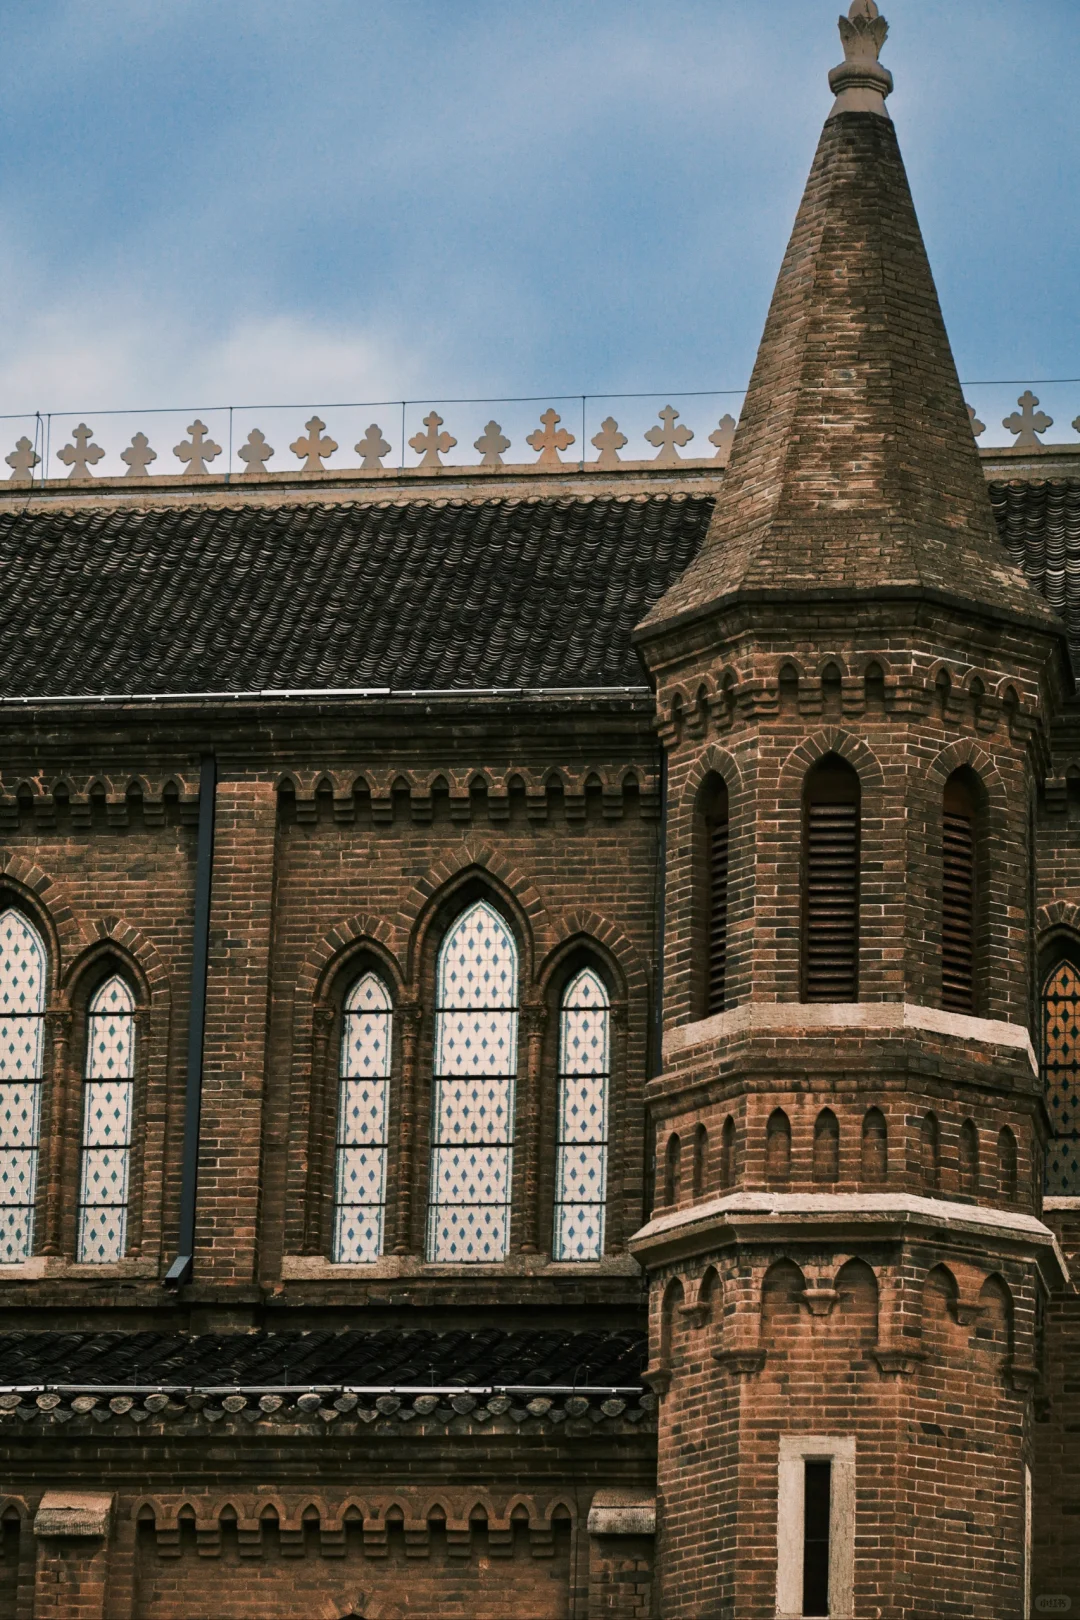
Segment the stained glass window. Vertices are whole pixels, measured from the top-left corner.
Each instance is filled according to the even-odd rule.
[[[1043,1001],[1043,1082],[1052,1135],[1047,1149],[1046,1170],[1046,1191],[1058,1195],[1080,1195],[1080,973],[1069,961],[1063,961],[1053,970],[1045,983]]]
[[[43,1066],[47,957],[42,939],[23,913],[10,908],[0,915],[0,1264],[23,1262],[32,1252]]]
[[[513,1156],[518,1009],[518,951],[508,924],[490,904],[480,900],[467,909],[448,932],[438,956],[430,1185],[427,1254],[431,1261],[476,1263],[499,1261],[507,1256]]]
[[[119,1261],[125,1254],[129,1193],[134,1081],[134,999],[124,979],[114,975],[97,990],[89,1004],[83,1103],[82,1155],[76,1257],[82,1263],[107,1263]]]
[[[369,1263],[379,1259],[383,1251],[385,1223],[389,1076],[391,1071],[392,1005],[386,986],[374,972],[366,972],[353,987],[344,1004],[339,1081],[334,1225],[332,1255],[338,1263]]]
[[[560,1013],[558,1105],[553,1258],[562,1261],[599,1260],[603,1252],[605,1217],[610,1059],[610,1001],[601,979],[592,968],[585,968],[572,979],[565,990]]]

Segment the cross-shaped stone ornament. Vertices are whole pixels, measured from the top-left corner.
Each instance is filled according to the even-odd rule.
[[[421,456],[420,468],[442,466],[440,456],[446,454],[458,443],[448,432],[440,432],[444,420],[433,410],[424,420],[426,433],[417,433],[409,441],[410,448]]]
[[[127,476],[141,477],[147,475],[149,464],[158,457],[150,446],[147,436],[140,432],[133,436],[130,446],[121,452],[121,459],[128,467]]]
[[[502,452],[510,448],[511,441],[504,436],[500,425],[492,419],[486,426],[482,435],[474,444],[474,448],[481,452],[483,466],[496,467],[503,465],[503,457]]]
[[[575,437],[565,429],[557,426],[561,420],[561,416],[550,406],[540,417],[542,426],[527,437],[526,441],[529,446],[538,452],[537,465],[541,467],[557,467],[563,465],[560,452],[568,448],[575,442]]]
[[[209,476],[206,462],[215,459],[221,452],[221,446],[208,437],[208,428],[198,419],[186,429],[191,437],[174,447],[174,455],[187,465],[188,476]]]
[[[968,403],[966,406],[973,435],[977,439],[985,430],[985,424],[977,418],[975,408]]]
[[[589,441],[599,452],[595,465],[599,468],[610,469],[617,467],[620,461],[619,451],[627,445],[628,439],[620,430],[616,419],[610,416],[602,422],[600,431]]]
[[[720,420],[717,427],[708,437],[709,442],[716,447],[715,462],[721,466],[726,467],[729,461],[737,423],[730,413],[726,413]]]
[[[90,467],[104,457],[106,451],[92,442],[93,430],[83,423],[78,425],[72,432],[73,443],[64,446],[57,454],[57,458],[70,467],[69,479],[90,479],[93,475]]]
[[[304,462],[301,470],[305,472],[324,471],[323,458],[328,458],[338,450],[338,444],[329,436],[323,436],[326,425],[316,414],[305,424],[307,437],[300,437],[290,445],[291,451]]]
[[[256,427],[249,434],[247,441],[238,450],[237,455],[245,464],[245,473],[241,476],[261,476],[265,471],[265,464],[274,455],[274,448],[269,445],[262,431]]]
[[[391,445],[383,438],[381,428],[373,423],[368,428],[365,434],[355,446],[356,451],[361,457],[361,469],[367,471],[381,470],[383,458],[391,452]]]
[[[1008,430],[1017,435],[1014,448],[1039,448],[1041,443],[1037,435],[1045,432],[1053,423],[1053,418],[1041,411],[1034,409],[1040,404],[1038,399],[1029,388],[1017,401],[1021,409],[1013,413],[1001,423]]]
[[[647,442],[658,448],[658,454],[655,460],[656,464],[669,467],[677,465],[682,459],[678,453],[678,448],[687,445],[694,436],[693,431],[683,424],[675,425],[680,413],[669,404],[659,412],[661,424],[647,431],[644,436]]]
[[[33,468],[39,464],[40,458],[36,452],[30,439],[23,435],[17,442],[14,450],[5,457],[6,464],[13,469],[10,481],[14,483],[32,483]]]

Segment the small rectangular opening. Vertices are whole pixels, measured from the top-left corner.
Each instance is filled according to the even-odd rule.
[[[803,1597],[802,1614],[807,1617],[826,1617],[830,1615],[829,1596],[831,1494],[832,1463],[830,1459],[809,1459],[805,1461],[804,1490]]]

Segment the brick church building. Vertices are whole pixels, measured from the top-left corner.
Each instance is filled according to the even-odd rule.
[[[63,451],[73,477],[51,479],[21,440],[0,509],[0,1616],[5,1620],[787,1620],[1003,1620],[1080,1611],[1079,1379],[1080,1067],[1080,444],[977,448],[888,113],[883,21],[871,0],[854,0],[829,112],[779,277],[730,458],[620,461],[613,426],[596,462],[562,460],[551,417],[538,462],[448,466],[437,417],[420,467],[384,469],[377,444],[351,472],[324,468],[315,418],[301,472],[269,472],[254,432],[242,477],[215,476],[196,423],[182,475],[157,475],[137,434],[124,478],[94,477],[89,429]]]

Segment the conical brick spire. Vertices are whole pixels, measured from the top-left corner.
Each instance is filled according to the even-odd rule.
[[[1007,561],[994,526],[988,494],[893,126],[884,104],[893,80],[876,59],[887,28],[872,0],[857,0],[840,24],[846,59],[829,77],[837,98],[822,134],[776,287],[711,528],[699,557],[658,603],[640,629],[645,638],[665,624],[701,613],[738,594],[879,595],[911,590],[929,592],[1049,624],[1057,622],[1045,603]]]

